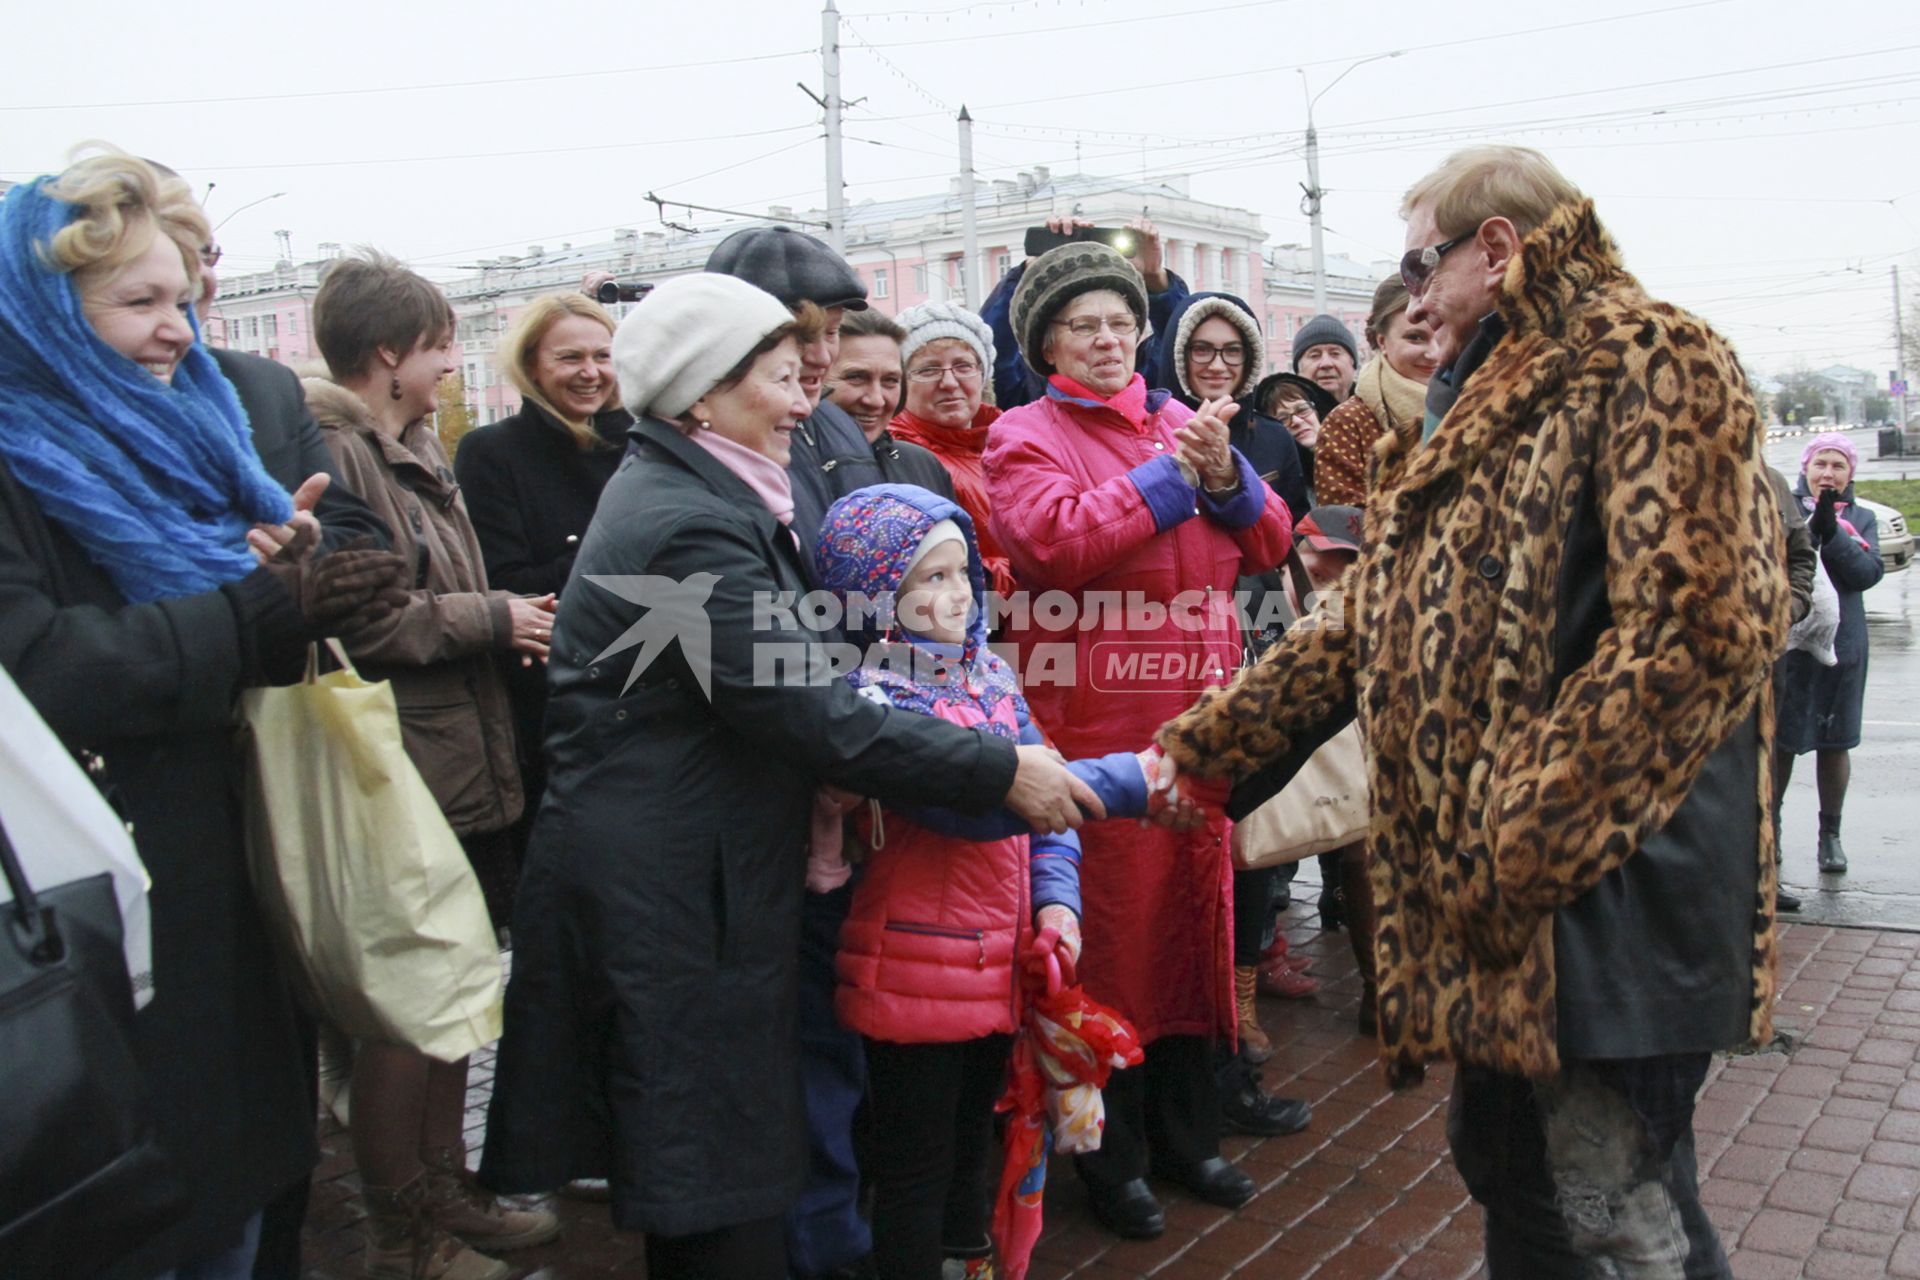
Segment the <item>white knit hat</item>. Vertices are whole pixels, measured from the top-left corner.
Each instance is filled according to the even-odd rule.
[[[933,550],[947,542],[959,542],[965,547],[966,537],[955,520],[948,518],[939,521],[932,525],[923,537],[901,573],[902,581],[911,574],[915,567]]]
[[[1188,305],[1177,325],[1172,346],[1172,367],[1179,391],[1185,396],[1198,398],[1187,379],[1187,352],[1195,331],[1206,319],[1217,316],[1231,323],[1239,332],[1246,351],[1236,387],[1236,395],[1244,395],[1254,389],[1261,380],[1265,366],[1265,342],[1254,317],[1236,296],[1222,294],[1198,297]]]
[[[658,284],[617,326],[611,347],[623,405],[632,414],[675,420],[711,389],[770,333],[793,320],[793,313],[772,295],[733,276],[697,272]]]
[[[975,352],[986,372],[992,374],[995,356],[991,327],[979,316],[966,308],[951,303],[929,302],[902,311],[894,319],[908,334],[900,349],[903,367],[909,363],[916,352],[930,343],[945,339],[955,339],[967,343]]]

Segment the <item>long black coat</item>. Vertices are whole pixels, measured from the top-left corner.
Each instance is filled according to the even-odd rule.
[[[239,689],[299,671],[305,643],[289,594],[262,570],[216,591],[132,606],[81,549],[0,466],[0,662],[66,745],[99,753],[106,767],[102,783],[133,825],[135,845],[150,875],[155,999],[136,1019],[136,1049],[153,1095],[160,1138],[193,1195],[191,1214],[173,1229],[133,1249],[112,1274],[143,1278],[231,1243],[244,1221],[308,1170],[315,1159],[314,1116],[290,994],[252,898],[241,841],[240,761],[231,721]]]
[[[481,548],[489,586],[528,595],[557,594],[565,586],[601,493],[623,456],[632,416],[617,407],[596,416],[594,427],[603,444],[583,450],[567,427],[532,402],[526,402],[519,413],[470,432],[460,440],[453,467]],[[545,776],[540,747],[546,696],[546,669],[512,662],[505,665],[530,809],[536,809]]]
[[[1874,512],[1855,503],[1851,484],[1842,494],[1840,515],[1869,545],[1864,549],[1842,529],[1818,548],[1821,561],[1840,598],[1840,624],[1833,643],[1837,662],[1832,668],[1817,663],[1808,653],[1796,650],[1784,655],[1779,662],[1777,748],[1797,754],[1815,750],[1848,750],[1859,745],[1868,665],[1868,637],[1863,595],[1885,574]],[[1804,511],[1812,499],[1803,474],[1797,482],[1793,493]]]
[[[383,548],[391,546],[391,530],[341,479],[307,403],[299,377],[283,364],[248,353],[212,347],[210,354],[236,391],[252,427],[256,450],[267,472],[291,492],[313,474],[325,472],[333,481],[312,512],[323,528],[322,549],[327,549],[364,536]]]
[[[616,1224],[673,1236],[778,1215],[796,1198],[804,1178],[804,1146],[796,1020],[797,952],[811,796],[822,780],[889,801],[983,810],[1002,802],[1017,765],[1011,742],[865,701],[820,665],[813,632],[773,628],[772,593],[808,590],[810,579],[791,536],[733,473],[667,424],[643,420],[631,432],[635,445],[604,493],[556,619],[548,719],[549,789],[529,850],[514,921],[515,958],[481,1176],[499,1191],[537,1191],[586,1175],[611,1178]],[[644,633],[665,609],[660,590],[687,583],[693,601],[658,652]],[[814,682],[779,685],[765,677],[775,655],[803,659]],[[705,637],[711,663],[697,660]]]

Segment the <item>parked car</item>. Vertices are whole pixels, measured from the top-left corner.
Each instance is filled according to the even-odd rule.
[[[1886,571],[1892,572],[1907,569],[1913,559],[1914,541],[1904,516],[1897,510],[1889,506],[1856,496],[1857,503],[1873,512],[1877,522],[1880,550]]]

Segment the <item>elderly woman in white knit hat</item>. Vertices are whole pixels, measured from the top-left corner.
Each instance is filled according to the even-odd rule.
[[[649,1276],[780,1280],[787,1274],[784,1215],[804,1181],[804,1143],[795,1018],[798,933],[812,793],[823,783],[892,803],[985,811],[1004,804],[1051,832],[1103,815],[1096,797],[1047,752],[927,717],[893,715],[830,676],[817,632],[769,602],[809,585],[790,529],[789,437],[810,406],[800,383],[800,349],[824,323],[811,303],[791,311],[770,295],[729,275],[701,274],[667,281],[620,324],[613,349],[624,404],[636,417],[629,456],[603,493],[554,624],[548,711],[549,789],[531,839],[515,913],[515,959],[481,1178],[500,1191],[534,1191],[591,1176],[610,1180],[615,1225],[646,1234]]]
[[[1001,414],[990,402],[990,383],[996,355],[990,327],[979,315],[953,303],[931,302],[902,311],[896,319],[906,334],[901,350],[906,372],[906,403],[890,424],[893,436],[931,451],[948,470],[956,499],[972,518],[991,591],[1004,597],[1017,589],[1008,560],[989,524],[990,504],[982,471],[989,427]]]

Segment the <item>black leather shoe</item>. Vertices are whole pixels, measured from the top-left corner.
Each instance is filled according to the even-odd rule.
[[[1112,1233],[1123,1238],[1144,1240],[1157,1238],[1164,1232],[1166,1225],[1164,1210],[1144,1179],[1135,1178],[1108,1188],[1102,1188],[1090,1182],[1086,1184],[1092,1209],[1099,1221]]]
[[[1229,1129],[1255,1136],[1267,1137],[1294,1134],[1306,1128],[1311,1118],[1311,1107],[1306,1101],[1281,1098],[1263,1091],[1258,1072],[1239,1059],[1217,1076],[1218,1094],[1222,1117]]]
[[[1798,913],[1802,907],[1802,901],[1799,897],[1777,889],[1776,894],[1776,913]]]
[[[1253,1180],[1223,1157],[1216,1156],[1192,1165],[1155,1164],[1154,1176],[1176,1183],[1203,1201],[1228,1209],[1237,1209],[1251,1200],[1258,1192]]]

